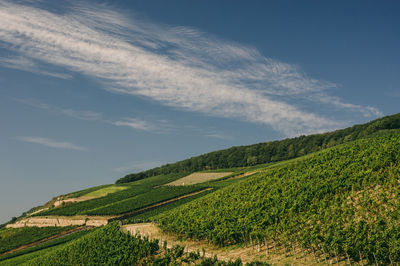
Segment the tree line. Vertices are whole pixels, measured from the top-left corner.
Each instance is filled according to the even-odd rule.
[[[391,116],[387,116],[367,123],[328,133],[303,136],[276,141],[267,142],[246,146],[238,146],[223,150],[212,152],[181,161],[172,164],[168,164],[142,172],[129,174],[116,181],[116,183],[126,183],[157,175],[164,174],[189,172],[237,167],[242,167],[280,161],[298,157],[340,144],[366,137],[385,129],[396,129],[400,128],[400,113]]]

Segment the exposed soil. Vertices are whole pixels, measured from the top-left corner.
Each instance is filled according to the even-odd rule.
[[[58,199],[53,203],[54,208],[55,207],[62,206],[63,204],[67,204],[79,202],[88,200],[93,199],[98,197],[96,196],[83,196],[76,198]]]
[[[115,216],[45,216],[41,217],[40,215],[36,217],[30,217],[20,220],[13,224],[9,224],[5,227],[10,228],[31,227],[35,226],[39,227],[62,226],[70,226],[72,225],[81,226],[85,225],[90,226],[97,226],[106,225],[110,219],[117,217]]]

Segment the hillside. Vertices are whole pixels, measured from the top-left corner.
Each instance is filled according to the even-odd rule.
[[[116,181],[116,183],[126,183],[152,176],[164,174],[201,171],[205,170],[227,168],[249,166],[285,160],[298,157],[340,144],[369,136],[380,130],[387,129],[396,129],[400,128],[400,113],[393,115],[384,117],[361,125],[357,125],[344,129],[322,134],[318,134],[262,143],[246,146],[240,146],[213,152],[191,158],[138,173],[129,174],[122,178]]]
[[[259,240],[281,245],[290,250],[293,247],[309,249],[329,257],[338,257],[359,261],[361,257],[371,264],[378,262],[387,265],[394,262],[400,262],[400,149],[400,131],[387,131],[378,136],[355,141],[319,152],[280,167],[272,168],[265,172],[257,174],[241,182],[223,189],[163,214],[157,218],[163,230],[194,239],[207,239],[217,245],[230,245],[240,243],[257,243]]]
[[[326,141],[329,136],[345,136],[332,145],[315,146],[317,151],[293,158],[269,163],[202,171],[193,174],[189,171],[161,174],[126,183],[98,186],[56,197],[43,206],[32,209],[8,226],[54,226],[39,228],[35,227],[7,228],[0,229],[0,265],[26,264],[31,265],[62,264],[144,264],[167,265],[175,263],[205,265],[242,265],[255,259],[265,263],[297,265],[341,261],[386,265],[400,263],[400,129],[386,129],[399,127],[400,113],[368,123],[336,132],[284,140],[273,145],[286,145],[291,142],[301,146],[317,136]],[[122,233],[127,228],[144,228],[145,223],[155,231],[131,232],[132,236]],[[145,237],[156,233],[164,240],[169,240],[167,245]],[[237,147],[239,155],[249,147],[260,147],[266,143],[249,146]],[[198,247],[205,248],[206,257],[200,257]],[[213,257],[218,254],[226,263]],[[74,227],[54,227],[74,224]],[[289,157],[281,150],[282,158]],[[39,221],[46,220],[43,224],[34,224]],[[183,252],[185,246],[190,252]],[[301,145],[300,139],[307,140]],[[250,265],[268,265],[255,263]]]

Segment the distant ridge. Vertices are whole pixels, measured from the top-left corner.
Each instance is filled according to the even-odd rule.
[[[168,164],[148,170],[137,173],[129,174],[117,180],[116,183],[126,183],[146,178],[152,176],[163,174],[190,172],[226,168],[251,166],[253,165],[280,161],[298,157],[330,147],[347,142],[363,138],[372,135],[381,130],[396,129],[400,129],[400,113],[380,118],[364,124],[357,125],[347,128],[321,134],[315,134],[307,136],[303,136],[276,141],[266,142],[245,146],[236,146],[228,149],[216,151],[177,162],[172,164]]]

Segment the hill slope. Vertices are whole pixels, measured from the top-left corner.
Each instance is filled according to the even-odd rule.
[[[357,261],[362,257],[366,258],[371,264],[377,261],[386,265],[392,262],[400,262],[400,144],[400,132],[392,131],[376,137],[368,138],[345,144],[311,155],[284,166],[273,168],[266,172],[258,174],[234,185],[230,186],[161,215],[158,220],[162,229],[196,239],[208,239],[216,244],[223,245],[261,240],[277,242],[288,247],[294,246],[307,248],[322,252],[329,256],[339,256]]]
[[[138,173],[129,174],[119,180],[115,183],[126,183],[152,176],[163,174],[188,172],[192,172],[211,169],[216,169],[246,166],[280,161],[298,157],[343,143],[369,136],[380,130],[387,129],[396,129],[400,128],[400,113],[394,115],[388,116],[360,125],[356,125],[352,127],[322,134],[318,134],[282,140],[256,144],[247,146],[240,146],[209,153],[195,157],[171,164],[166,165]]]

